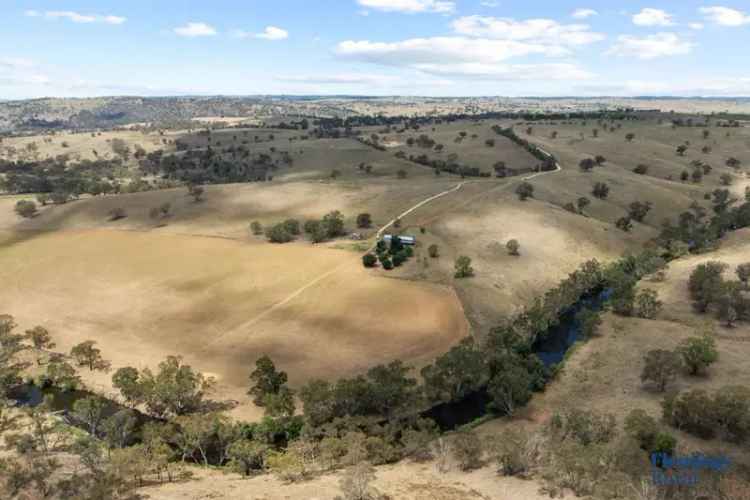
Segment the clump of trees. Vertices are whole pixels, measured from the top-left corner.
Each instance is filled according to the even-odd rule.
[[[730,327],[737,321],[746,321],[750,319],[750,301],[743,292],[747,285],[747,271],[750,267],[746,264],[738,267],[737,272],[738,280],[724,280],[724,274],[728,266],[722,262],[714,261],[709,261],[697,266],[692,272],[688,281],[688,288],[695,310],[701,313],[713,312]]]
[[[271,243],[287,243],[296,239],[303,231],[308,234],[313,243],[317,243],[346,234],[345,233],[343,215],[338,211],[334,211],[327,214],[321,219],[307,220],[302,226],[297,219],[288,219],[270,226],[265,229],[266,236]],[[256,234],[263,227],[259,224],[254,222],[251,226],[251,230]]]
[[[377,259],[380,262],[384,269],[389,270],[402,265],[410,258],[414,255],[412,247],[404,244],[399,236],[395,234],[391,236],[390,245],[384,240],[379,240],[375,248]]]

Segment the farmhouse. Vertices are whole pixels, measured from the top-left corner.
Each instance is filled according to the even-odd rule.
[[[403,245],[415,245],[416,241],[415,237],[406,235],[399,235],[398,237]],[[393,235],[387,234],[383,236],[383,240],[387,242],[391,242],[392,236]]]

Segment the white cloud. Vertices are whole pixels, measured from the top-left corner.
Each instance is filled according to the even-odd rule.
[[[693,29],[694,30],[700,30],[704,29],[704,24],[702,23],[694,22],[688,24],[689,28]]]
[[[603,34],[590,31],[589,26],[584,24],[573,24],[563,25],[551,19],[533,19],[518,21],[508,18],[500,18],[477,16],[461,17],[452,23],[453,30],[458,34],[476,37],[484,37],[502,40],[525,41],[536,43],[563,46],[573,46],[584,45],[605,39]]]
[[[402,67],[438,76],[467,77],[483,80],[586,79],[593,75],[573,64],[568,63],[514,64],[505,63],[507,59],[534,54],[549,56],[567,55],[568,51],[563,48],[546,45],[526,43],[510,40],[497,40],[460,37],[437,37],[433,38],[413,39],[390,43],[363,41],[346,41],[339,44],[335,52],[341,57],[388,66]]]
[[[690,42],[683,40],[674,33],[658,33],[642,37],[623,35],[618,37],[617,43],[606,52],[607,55],[630,56],[646,60],[669,56],[682,55],[690,53],[694,44]]]
[[[92,23],[102,23],[116,25],[122,24],[127,21],[127,18],[113,15],[108,15],[102,16],[90,14],[83,14],[73,11],[45,11],[44,13],[34,10],[27,10],[23,14],[28,17],[41,17],[43,16],[48,19],[66,19],[75,23],[87,24]]]
[[[643,8],[639,13],[632,16],[632,22],[637,25],[642,26],[670,26],[675,24],[672,19],[672,15],[663,10],[651,8]]]
[[[538,54],[549,56],[559,56],[568,55],[569,51],[563,48],[539,44],[525,43],[508,40],[495,40],[460,37],[434,37],[409,39],[397,42],[345,41],[338,44],[335,52],[340,56],[361,61],[393,66],[409,66],[417,64],[496,63],[510,58]]]
[[[215,28],[203,22],[188,22],[185,26],[179,27],[172,30],[178,35],[188,37],[213,36],[217,34],[217,32]]]
[[[485,0],[480,2],[480,5],[484,7],[491,8],[495,8],[499,6],[500,2],[492,0]]]
[[[366,8],[388,12],[397,12],[413,14],[415,13],[430,12],[449,14],[454,12],[456,4],[452,1],[428,0],[357,0],[358,4]]]
[[[283,29],[273,26],[267,26],[263,32],[255,35],[256,38],[264,39],[269,40],[282,40],[287,39],[289,35],[287,31]]]
[[[45,14],[46,17],[55,19],[58,18],[65,18],[73,22],[78,23],[92,23],[97,20],[96,16],[90,15],[84,15],[76,12],[70,11],[47,11]]]
[[[705,15],[707,19],[716,24],[724,26],[735,27],[741,26],[746,24],[750,24],[750,16],[741,11],[721,6],[711,6],[709,7],[704,7],[699,9],[700,12]]]
[[[570,15],[574,18],[579,19],[585,19],[589,17],[598,15],[598,11],[588,8],[578,8]]]
[[[515,64],[494,64],[472,63],[446,64],[434,63],[432,64],[417,64],[412,67],[423,72],[438,76],[461,77],[467,77],[474,80],[513,81],[522,80],[583,80],[593,78],[595,75],[573,64],[567,63]]]
[[[116,25],[122,24],[127,20],[125,17],[109,15],[107,16],[106,16],[102,19],[104,23]]]

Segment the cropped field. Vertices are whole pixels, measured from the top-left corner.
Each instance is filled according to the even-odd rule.
[[[0,279],[5,285],[0,293],[4,311],[12,312],[23,329],[39,324],[48,328],[62,351],[86,339],[96,340],[115,369],[121,366],[153,367],[168,354],[180,354],[193,366],[217,378],[218,386],[215,398],[239,401],[235,415],[252,418],[259,416],[244,393],[256,358],[269,354],[281,369],[288,370],[293,386],[314,377],[335,378],[358,373],[375,364],[399,358],[417,365],[427,363],[468,333],[460,303],[452,290],[439,286],[386,279],[364,269],[356,253],[301,244],[277,245],[239,242],[220,238],[103,230],[85,230],[42,234],[0,249]],[[107,375],[94,375],[98,387],[109,391]]]

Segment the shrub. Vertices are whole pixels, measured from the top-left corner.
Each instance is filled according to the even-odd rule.
[[[270,242],[275,243],[286,243],[292,241],[294,238],[284,223],[277,223],[266,230],[266,235]]]
[[[294,219],[287,219],[282,223],[284,227],[288,233],[295,236],[300,234],[300,224],[298,220]]]
[[[257,221],[253,221],[250,225],[250,229],[253,235],[262,235],[263,233],[263,227],[261,223]]]
[[[375,266],[377,262],[377,257],[374,255],[370,253],[367,254],[362,257],[364,267],[370,268],[375,267]]]
[[[439,257],[439,250],[438,245],[434,244],[431,244],[428,248],[428,253],[431,258],[435,258]]]
[[[678,351],[682,357],[684,363],[691,375],[697,375],[705,371],[708,366],[718,360],[718,352],[716,348],[714,339],[707,335],[700,337],[692,337],[683,341],[678,348]]]
[[[451,443],[451,448],[461,470],[466,471],[472,470],[481,466],[481,459],[483,451],[483,443],[476,434],[470,431],[462,431],[457,433]]]
[[[631,219],[628,215],[628,217],[622,217],[617,220],[615,225],[619,229],[625,232],[629,232],[632,229],[633,225],[631,221]]]
[[[533,197],[534,190],[534,186],[527,182],[523,182],[518,185],[515,191],[521,201],[525,201],[528,198]]]
[[[597,182],[594,186],[592,191],[592,195],[600,199],[606,199],[609,192],[609,188],[607,184],[603,182]]]
[[[463,278],[470,277],[474,275],[474,271],[471,265],[471,259],[467,256],[459,256],[455,262],[455,271],[454,278]]]
[[[600,326],[602,322],[601,316],[597,311],[584,307],[576,315],[576,320],[580,326],[580,336],[585,340],[597,335]]]
[[[662,302],[658,300],[658,296],[656,291],[649,289],[644,289],[636,296],[635,303],[635,313],[637,317],[648,319],[653,319],[660,310],[662,306]]]
[[[537,440],[525,430],[507,429],[492,444],[492,450],[498,465],[500,473],[506,476],[512,476],[527,477],[540,459],[540,452]]]
[[[37,206],[34,201],[26,200],[19,200],[15,206],[15,212],[20,216],[26,218],[31,218],[37,215]]]
[[[663,418],[668,424],[705,439],[713,438],[716,430],[716,426],[713,403],[706,391],[699,389],[689,391],[667,397],[662,403]]]
[[[357,215],[356,223],[358,228],[368,228],[370,227],[372,222],[370,213],[362,213]]]
[[[518,256],[520,255],[519,251],[520,247],[520,245],[518,241],[514,239],[510,239],[506,244],[506,248],[509,254],[510,255],[514,256]]]
[[[641,382],[652,382],[656,385],[658,392],[664,392],[668,384],[676,379],[678,373],[682,365],[679,355],[672,351],[657,349],[648,351],[645,356],[643,369],[641,375]]]
[[[633,409],[627,416],[625,420],[625,431],[639,443],[641,449],[648,452],[649,456],[659,453],[672,456],[677,444],[676,438],[670,434],[661,430],[661,427],[656,420],[641,409]]]

